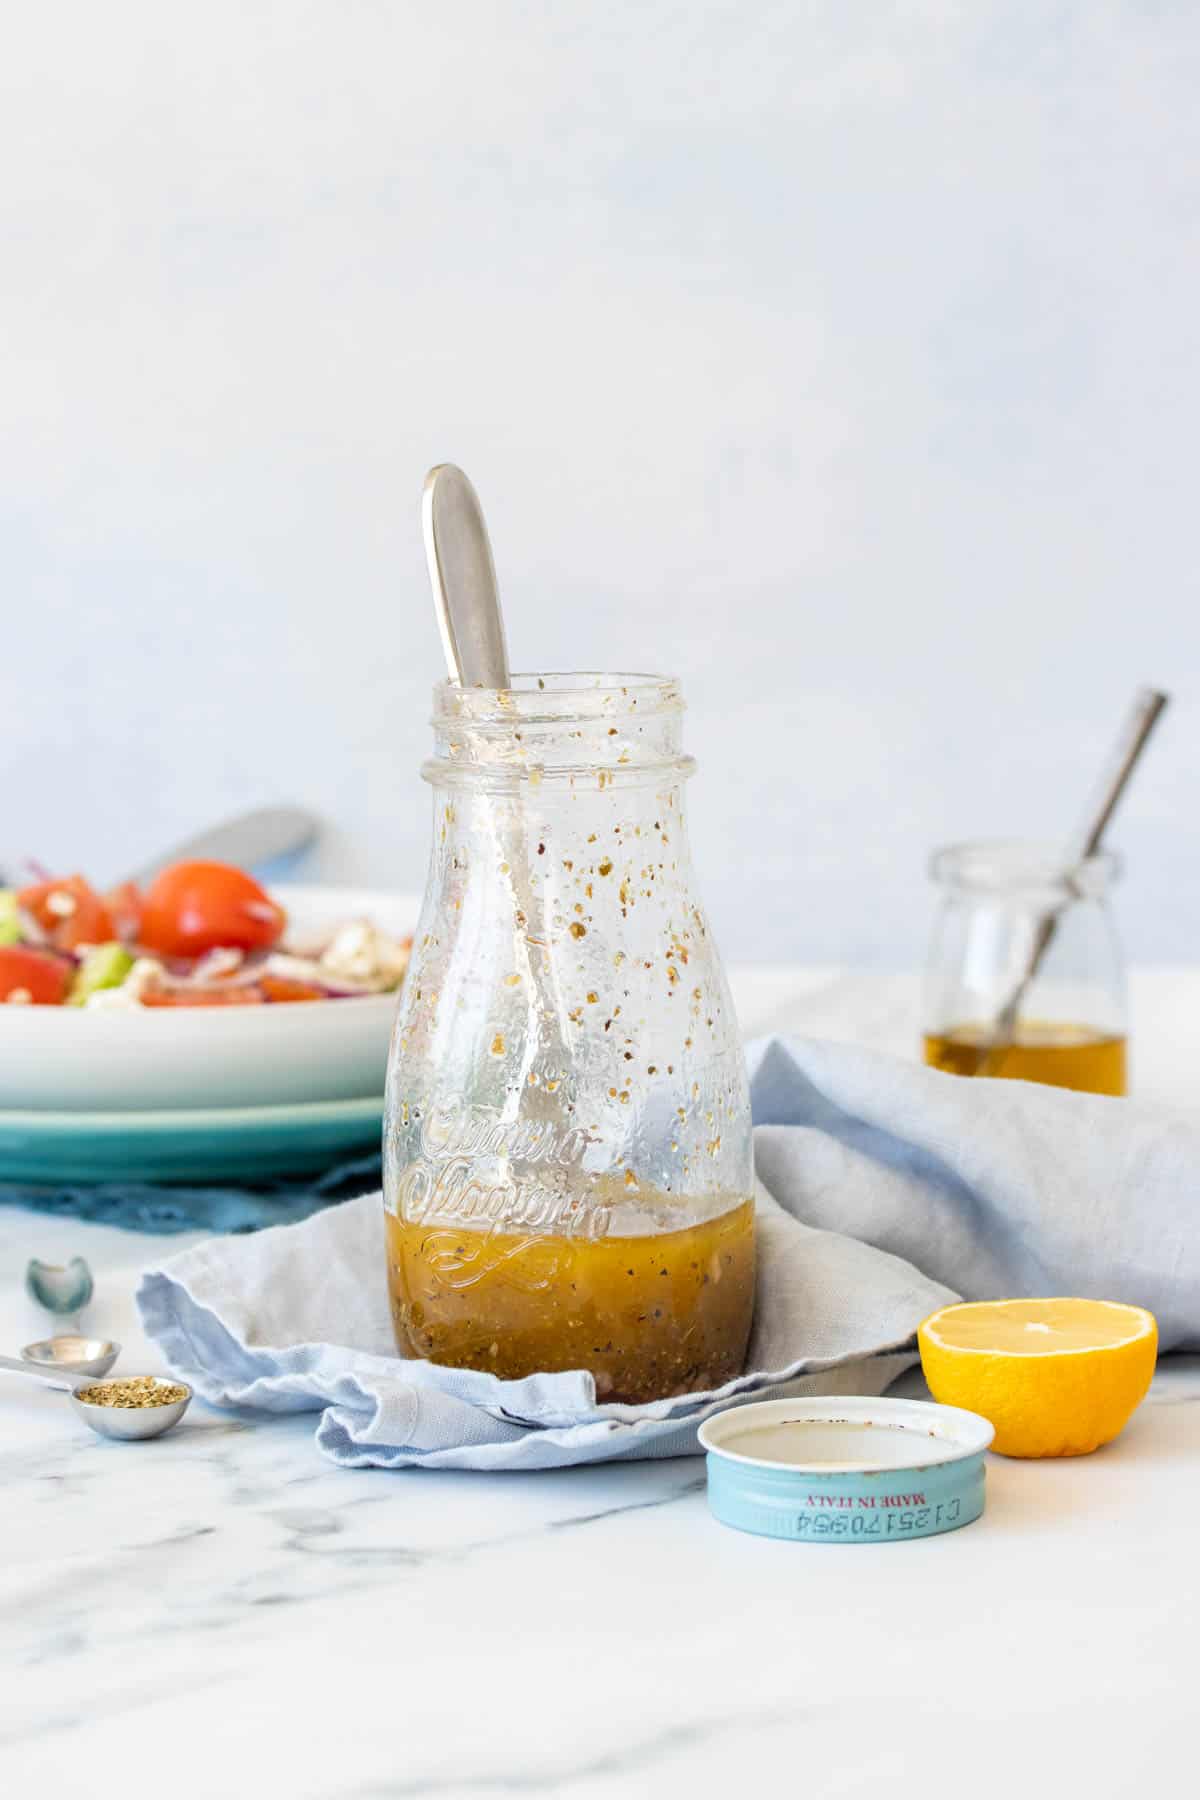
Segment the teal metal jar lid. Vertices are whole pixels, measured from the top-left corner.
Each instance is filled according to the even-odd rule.
[[[898,1542],[954,1530],[980,1517],[984,1506],[984,1455],[995,1433],[990,1422],[972,1412],[918,1400],[835,1396],[761,1402],[728,1408],[703,1422],[698,1437],[707,1454],[709,1508],[720,1522],[746,1532],[798,1541],[852,1544]]]

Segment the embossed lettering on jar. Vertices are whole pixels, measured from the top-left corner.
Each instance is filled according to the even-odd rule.
[[[436,754],[423,771],[434,787],[434,842],[425,902],[398,1014],[389,1068],[385,1147],[386,1268],[400,1353],[517,1378],[537,1371],[590,1370],[600,1400],[635,1402],[718,1386],[742,1369],[754,1300],[754,1215],[749,1101],[736,1023],[722,969],[694,887],[683,812],[684,782],[694,766],[681,752],[682,699],[676,683],[644,675],[514,676],[512,691],[435,690]]]

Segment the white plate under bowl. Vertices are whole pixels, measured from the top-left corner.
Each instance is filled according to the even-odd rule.
[[[68,1007],[0,1007],[0,1110],[141,1111],[168,1108],[248,1107],[377,1097],[382,1091],[396,997],[392,995],[247,1007],[148,1009],[124,1012]],[[413,896],[350,889],[290,886],[273,890],[299,932],[365,916],[399,936],[414,930],[421,902]]]

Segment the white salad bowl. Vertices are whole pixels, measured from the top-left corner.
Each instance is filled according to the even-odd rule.
[[[0,1006],[0,1110],[116,1112],[176,1108],[252,1107],[288,1103],[345,1100],[382,1096],[396,994],[245,1007],[110,1010],[82,1007]],[[346,889],[291,886],[272,890],[299,936],[364,917],[396,936],[414,931],[420,903],[414,896]]]

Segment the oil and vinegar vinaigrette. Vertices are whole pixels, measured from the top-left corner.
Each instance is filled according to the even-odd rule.
[[[741,1372],[753,1314],[755,1265],[754,1202],[748,1198],[730,1210],[679,1229],[594,1238],[409,1223],[389,1213],[386,1219],[389,1289],[396,1336],[401,1353],[517,1379],[533,1371],[591,1370],[600,1400],[636,1404],[665,1395],[714,1389]]]
[[[634,1403],[717,1387],[741,1371],[751,1327],[756,1282],[750,1100],[735,1014],[692,874],[682,795],[693,764],[681,751],[682,697],[675,682],[644,676],[517,676],[503,693],[443,686],[434,700],[437,755],[424,769],[435,790],[434,842],[424,908],[397,1014],[389,1066],[384,1145],[385,1236],[392,1313],[399,1353],[512,1378],[575,1369],[592,1373],[599,1401]]]

